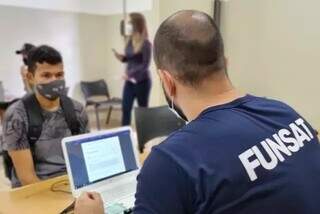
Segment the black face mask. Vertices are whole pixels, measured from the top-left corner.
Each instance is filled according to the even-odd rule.
[[[187,122],[188,122],[188,119],[184,113],[183,113],[182,109],[175,104],[174,104],[173,100],[169,99],[171,98],[169,97],[164,89],[164,88],[162,84],[163,91],[168,105],[170,110],[178,117]]]
[[[56,80],[49,83],[43,84],[37,84],[36,86],[36,90],[44,97],[51,101],[55,100],[61,96],[66,94],[65,80]]]
[[[27,58],[23,58],[23,62],[27,67],[27,62],[28,62]]]

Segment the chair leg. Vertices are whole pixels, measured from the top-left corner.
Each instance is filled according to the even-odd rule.
[[[97,129],[100,130],[101,129],[100,124],[100,122],[98,110],[98,105],[95,105],[95,111],[96,117]]]
[[[107,124],[109,124],[111,116],[111,115],[113,108],[114,107],[110,106],[108,112],[106,123]]]

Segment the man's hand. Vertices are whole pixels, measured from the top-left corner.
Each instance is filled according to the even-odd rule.
[[[75,214],[104,214],[104,208],[102,199],[99,193],[91,192],[92,193],[84,192],[77,200],[75,206]]]

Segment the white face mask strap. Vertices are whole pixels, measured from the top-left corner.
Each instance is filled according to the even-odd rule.
[[[171,100],[171,104],[170,108],[174,109],[174,97],[172,95]]]
[[[172,95],[171,102],[171,106],[169,106],[169,110],[175,114],[177,116],[175,117],[181,118],[180,115],[179,115],[174,107],[174,100],[173,102],[174,99]]]

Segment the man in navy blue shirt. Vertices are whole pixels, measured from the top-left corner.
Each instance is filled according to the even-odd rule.
[[[320,146],[314,130],[307,121],[289,106],[279,101],[242,94],[235,89],[228,78],[223,43],[220,33],[213,20],[206,14],[196,11],[180,11],[163,22],[157,32],[154,43],[154,56],[158,71],[170,108],[189,121],[188,125],[171,135],[161,145],[155,146],[139,174],[134,214],[190,214],[196,213],[225,214],[313,214],[320,213]],[[84,194],[77,202],[76,213],[82,213],[95,208],[97,214],[102,203],[97,194]]]

